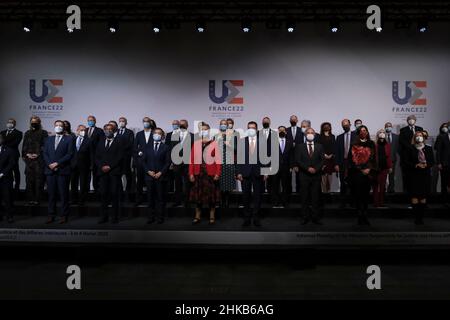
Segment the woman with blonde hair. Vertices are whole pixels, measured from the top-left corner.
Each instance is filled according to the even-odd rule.
[[[386,140],[386,133],[384,129],[380,129],[376,134],[375,153],[376,160],[377,166],[373,176],[372,183],[373,197],[374,207],[384,207],[384,198],[387,178],[388,174],[392,172],[391,146]]]

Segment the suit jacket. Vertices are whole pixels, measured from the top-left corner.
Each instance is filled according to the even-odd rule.
[[[407,126],[400,129],[399,140],[399,152],[401,159],[402,166],[404,163],[405,165],[406,154],[403,153],[407,150],[408,150],[411,145],[411,142],[414,134],[411,130],[409,126]],[[415,127],[415,131],[422,131],[423,129],[422,127],[416,126]]]
[[[78,137],[73,139],[73,143],[74,155],[71,161],[71,168],[78,168],[82,170],[88,170],[92,168],[94,164],[94,150],[92,141],[89,137],[84,137],[81,145],[79,150],[77,152],[76,145],[77,141]]]
[[[261,168],[265,167],[268,165],[263,165],[260,160],[259,153],[259,147],[260,143],[267,143],[264,141],[260,141],[260,139],[266,139],[263,137],[258,137],[256,140],[255,152],[256,154],[256,163],[250,163],[251,155],[250,157],[250,152],[249,137],[244,137],[244,143],[239,144],[240,148],[243,148],[242,155],[244,156],[243,163],[237,163],[236,170],[236,175],[241,174],[245,178],[252,177],[257,177],[261,176]],[[239,162],[239,158],[238,161]]]
[[[297,127],[295,137],[293,137],[292,126],[287,128],[287,134],[286,138],[292,142],[295,147],[296,144],[300,144],[303,143],[303,133],[301,129],[301,127]]]
[[[407,149],[403,153],[405,157],[404,162],[405,167],[406,167],[411,170],[431,170],[431,168],[434,164],[435,162],[434,155],[432,147],[426,145],[423,149],[425,156],[426,161],[428,166],[424,169],[418,168],[415,167],[419,163],[418,158],[418,154],[419,152],[417,148],[413,145],[409,145]]]
[[[448,133],[444,133],[439,135],[436,140],[434,148],[435,148],[436,152],[436,160],[437,164],[440,164],[446,167],[450,166],[450,137]]]
[[[74,152],[73,145],[73,138],[69,135],[62,135],[58,146],[55,151],[55,146],[56,136],[52,136],[48,138],[45,143],[43,156],[44,158],[45,166],[44,175],[70,175],[71,171],[70,163],[73,157]],[[56,162],[58,163],[58,167],[56,171],[50,170],[49,165]]]
[[[122,169],[124,153],[124,147],[119,138],[117,137],[113,139],[109,149],[106,149],[106,136],[99,141],[96,149],[95,158],[95,164],[97,168],[97,175],[102,176],[106,174],[101,170],[103,166],[109,166],[111,169],[107,174],[118,176],[122,175]]]
[[[284,152],[282,152],[281,148],[281,144],[279,144],[279,162],[280,168],[290,168],[293,163],[294,153],[294,142],[286,137],[285,141],[285,145]]]
[[[125,157],[130,158],[132,157],[133,150],[134,146],[134,142],[135,138],[134,133],[133,131],[127,128],[126,127],[123,134],[120,134],[120,130],[119,128],[118,135],[120,138],[121,136],[121,141],[123,142],[125,150]]]
[[[174,132],[169,132],[166,137],[165,142],[165,144],[169,146],[171,151],[176,146],[180,143],[180,133],[181,132],[178,131]],[[184,139],[183,146],[186,150],[191,150],[194,144],[195,139],[196,139],[194,134],[189,132],[190,140],[190,144],[188,144],[188,140],[187,137]],[[181,157],[183,155],[183,151],[181,149],[180,154]]]
[[[95,149],[97,145],[104,136],[104,132],[101,128],[97,127],[94,127],[91,135],[89,135],[89,133],[90,127],[87,127],[86,132],[86,137],[90,138],[92,142],[94,149]]]
[[[8,147],[18,159],[20,157],[19,146],[21,142],[23,137],[23,133],[17,129],[13,129],[7,136],[7,130],[1,131],[0,135],[2,135],[4,139],[4,145]]]
[[[149,171],[153,171],[156,173],[161,172],[162,176],[158,180],[165,179],[171,163],[170,154],[170,150],[169,146],[165,145],[164,143],[160,142],[158,150],[155,153],[154,146],[153,142],[147,145],[145,149],[142,161],[145,172],[145,180],[153,180],[153,178],[146,173]]]
[[[12,172],[15,165],[15,161],[16,159],[14,151],[7,147],[7,146],[4,145],[0,147],[0,174],[4,174],[2,178],[0,178],[0,183],[4,182],[5,181],[12,182],[13,177]]]
[[[324,165],[324,154],[322,145],[315,142],[313,148],[314,150],[312,156],[309,155],[308,146],[307,142],[300,145],[296,146],[295,153],[295,165],[299,167],[300,173],[301,175],[305,175],[307,176],[320,178],[323,165]],[[313,174],[309,173],[308,170],[309,167],[312,167],[317,171]]]
[[[394,164],[397,160],[397,158],[399,150],[399,135],[391,132],[390,134],[392,140],[390,144],[391,155],[391,159]],[[386,140],[388,140],[388,133],[386,133]]]
[[[341,133],[343,134],[338,135],[336,139],[336,147],[335,160],[337,165],[343,170],[344,163],[345,157],[345,133]],[[348,144],[349,142],[349,150],[350,150],[352,142],[354,138],[351,133]]]
[[[152,134],[151,132],[147,143],[145,136],[145,132],[144,130],[137,132],[134,142],[133,154],[134,160],[134,164],[142,164],[142,160],[144,155],[144,153],[147,147],[147,145],[153,145],[153,141]]]

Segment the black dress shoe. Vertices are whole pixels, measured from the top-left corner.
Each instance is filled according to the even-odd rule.
[[[155,218],[153,217],[151,218],[149,218],[147,222],[147,224],[153,224],[155,222]]]
[[[305,225],[309,223],[309,219],[305,218],[303,218],[301,222],[302,225]]]
[[[259,219],[254,219],[253,222],[254,226],[259,227],[261,227],[261,223]]]
[[[53,217],[49,217],[46,223],[46,224],[50,224],[54,222],[55,220],[55,218]]]
[[[108,218],[101,218],[98,222],[98,224],[103,224],[108,222]]]
[[[251,224],[251,220],[250,219],[246,219],[242,225],[244,227],[249,227]]]

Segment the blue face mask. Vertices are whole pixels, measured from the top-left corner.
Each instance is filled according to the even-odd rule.
[[[220,124],[220,131],[226,131],[227,129],[227,125],[222,124],[221,126]]]
[[[150,122],[144,122],[143,125],[145,129],[151,128],[150,127]]]
[[[88,126],[90,127],[94,127],[95,126],[95,122],[91,120],[89,121],[88,122]]]
[[[110,138],[114,137],[114,132],[110,131],[105,131],[105,134],[106,138],[112,139]]]
[[[162,138],[160,134],[153,134],[153,140],[158,142],[161,141]]]
[[[176,124],[172,125],[173,130],[178,130],[179,129],[179,125],[174,125]]]

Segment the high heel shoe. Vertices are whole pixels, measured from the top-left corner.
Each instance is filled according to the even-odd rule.
[[[214,225],[215,223],[215,219],[213,218],[212,217],[209,221],[209,225]]]
[[[201,221],[202,220],[198,218],[194,218],[192,222],[193,225],[199,224]]]

